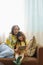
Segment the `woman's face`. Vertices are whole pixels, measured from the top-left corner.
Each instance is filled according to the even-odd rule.
[[[23,41],[23,36],[19,36],[18,39],[21,41]]]
[[[19,28],[16,26],[13,31],[16,36],[19,31]]]

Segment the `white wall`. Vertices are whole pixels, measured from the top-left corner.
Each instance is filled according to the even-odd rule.
[[[17,26],[18,24],[22,31],[25,31],[25,19],[24,21],[25,13],[25,2],[24,1],[26,0],[0,0],[0,34],[6,34],[7,37],[8,33],[10,33],[11,27],[16,24]]]

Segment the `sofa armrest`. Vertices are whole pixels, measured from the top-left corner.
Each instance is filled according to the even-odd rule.
[[[41,46],[40,45],[37,49],[37,56],[39,64],[39,65],[43,65],[43,47]]]

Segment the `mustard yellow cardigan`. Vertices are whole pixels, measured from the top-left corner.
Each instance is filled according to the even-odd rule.
[[[8,38],[6,40],[6,44],[12,48],[14,48],[14,46],[17,40],[17,37],[14,35],[10,34]]]

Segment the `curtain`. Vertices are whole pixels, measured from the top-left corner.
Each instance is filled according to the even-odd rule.
[[[32,36],[33,35],[35,35],[38,43],[42,44],[43,46],[43,0],[25,0],[25,16],[26,28],[28,38]]]

